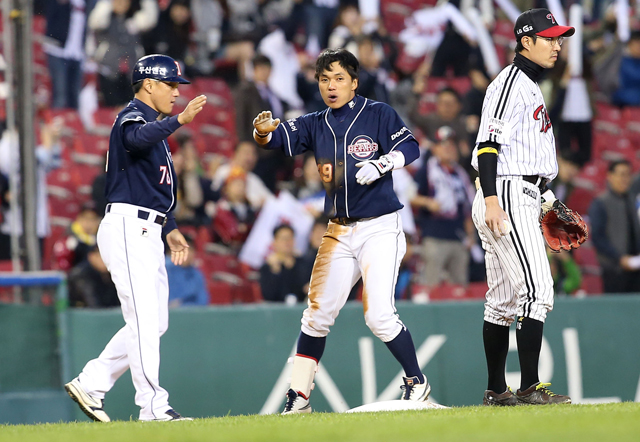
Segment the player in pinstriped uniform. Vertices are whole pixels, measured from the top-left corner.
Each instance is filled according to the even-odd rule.
[[[325,211],[333,217],[329,223],[314,264],[308,296],[308,307],[304,313],[293,366],[291,384],[283,414],[310,412],[309,397],[318,363],[323,353],[327,335],[354,284],[363,276],[363,305],[366,324],[388,347],[405,371],[403,400],[426,401],[432,389],[418,364],[411,335],[397,315],[394,304],[394,292],[399,266],[407,248],[398,211],[403,207],[394,192],[391,171],[404,167],[419,156],[418,142],[394,110],[386,104],[369,100],[356,94],[358,83],[358,62],[354,55],[343,49],[323,51],[316,63],[316,78],[327,109],[281,123],[272,119],[270,111],[261,112],[254,121],[254,138],[260,144],[270,149],[281,148],[289,157],[309,150],[313,151],[326,190]]]
[[[556,199],[545,185],[558,175],[554,135],[541,91],[537,83],[544,69],[554,67],[563,39],[574,34],[574,28],[558,25],[550,12],[544,8],[525,11],[516,21],[514,32],[518,43],[513,64],[506,67],[488,87],[483,106],[481,122],[472,158],[472,165],[479,173],[479,188],[473,204],[472,216],[485,250],[488,287],[485,306],[483,335],[488,371],[488,386],[482,402],[486,405],[500,405],[570,403],[570,397],[555,394],[538,381],[538,363],[545,319],[553,307],[553,281],[540,228],[540,214]],[[514,395],[506,384],[505,372],[509,341],[509,326],[517,318],[516,334],[521,372],[521,387]]]

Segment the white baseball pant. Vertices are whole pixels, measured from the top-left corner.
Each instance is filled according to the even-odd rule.
[[[308,307],[303,314],[301,331],[310,336],[317,337],[326,336],[347,299],[352,288],[362,275],[363,281],[363,293],[362,297],[365,321],[373,333],[384,342],[389,342],[396,337],[404,326],[396,313],[394,294],[400,263],[406,251],[406,244],[399,212],[361,221],[346,226],[330,221],[318,252],[311,276],[308,300]]]
[[[168,329],[168,286],[163,243],[161,238],[162,226],[153,222],[137,218],[140,210],[150,213],[149,220],[154,220],[157,215],[165,215],[146,208],[125,204],[117,203],[111,205],[110,212],[106,214],[100,225],[97,236],[99,250],[116,286],[126,324],[112,338],[98,358],[88,362],[79,376],[79,380],[85,391],[95,397],[103,399],[119,377],[129,368],[136,391],[135,402],[141,409],[139,420],[152,420],[160,417],[169,409],[168,394],[159,384],[160,336]]]
[[[505,176],[497,178],[497,194],[500,205],[506,213],[513,228],[508,235],[496,238],[485,222],[486,208],[482,188],[478,189],[472,208],[472,217],[484,247],[488,289],[486,297],[484,320],[499,325],[509,326],[517,316],[523,316],[544,322],[547,314],[553,307],[554,298],[553,282],[543,236],[541,232],[539,218],[541,210],[540,190],[537,186],[524,180],[518,176]]]

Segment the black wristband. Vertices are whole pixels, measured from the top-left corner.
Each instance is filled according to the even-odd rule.
[[[484,197],[495,196],[497,195],[496,181],[497,175],[497,161],[498,157],[496,153],[491,152],[487,152],[478,156],[478,165],[480,182]],[[486,143],[479,145],[479,149],[488,147],[495,148],[496,146],[490,146]]]

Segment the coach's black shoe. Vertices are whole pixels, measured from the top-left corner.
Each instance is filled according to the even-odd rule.
[[[518,401],[516,397],[510,388],[507,389],[504,393],[498,394],[491,390],[485,390],[483,400],[483,405],[488,406],[514,406],[518,405]]]
[[[568,396],[556,394],[547,388],[552,384],[548,383],[537,383],[523,391],[517,390],[516,397],[520,405],[536,405],[559,404],[571,404],[571,398]]]
[[[95,398],[87,393],[81,385],[77,377],[70,382],[64,385],[64,387],[70,397],[78,404],[81,409],[88,417],[97,422],[110,422],[110,418],[103,409],[103,400]]]
[[[155,421],[192,421],[193,419],[189,417],[184,417],[182,416],[174,410],[173,409],[169,409],[159,418],[152,420]]]

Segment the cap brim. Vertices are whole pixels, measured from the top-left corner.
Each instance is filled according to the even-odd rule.
[[[558,26],[553,26],[543,31],[536,33],[537,36],[553,38],[562,36],[563,37],[569,37],[575,34],[575,28],[567,26],[563,26],[557,25]]]
[[[162,81],[169,82],[175,82],[181,84],[191,84],[191,82],[181,77],[177,76],[173,77],[171,77],[163,79]]]

